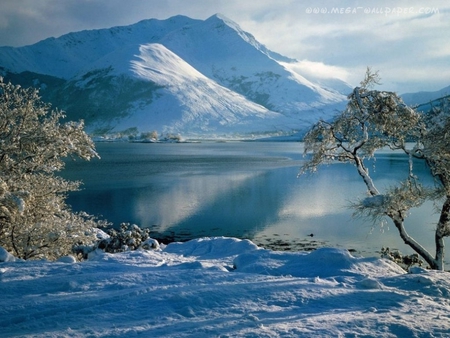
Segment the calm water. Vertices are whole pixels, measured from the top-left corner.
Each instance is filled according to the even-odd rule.
[[[321,168],[317,174],[297,177],[298,170],[303,160],[301,143],[230,142],[226,143],[158,144],[104,143],[97,144],[97,149],[102,159],[89,162],[78,161],[68,163],[64,177],[83,180],[83,191],[70,194],[68,201],[75,211],[83,210],[107,219],[117,225],[121,222],[129,222],[151,228],[153,237],[158,238],[168,237],[175,240],[183,240],[206,236],[229,236],[252,239],[259,244],[275,244],[280,247],[287,243],[293,248],[323,246],[337,246],[356,250],[362,254],[374,255],[384,246],[400,249],[404,253],[412,253],[398,238],[397,230],[390,224],[374,224],[369,221],[352,218],[352,211],[347,208],[348,204],[357,197],[365,195],[365,188],[351,165],[337,164]],[[427,205],[412,213],[407,221],[409,233],[433,250],[433,231],[437,215],[431,215],[433,206]],[[374,175],[380,188],[393,184],[400,177],[405,177],[406,159],[397,155],[382,154],[377,160]]]

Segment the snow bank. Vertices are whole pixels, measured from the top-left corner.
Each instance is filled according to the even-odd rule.
[[[170,253],[172,253],[184,256],[193,256],[199,259],[218,259],[230,257],[247,252],[251,252],[259,249],[254,243],[248,240],[242,240],[234,238],[218,237],[214,237],[210,238],[202,238],[196,239],[183,243],[177,242],[168,244],[164,251]]]
[[[389,276],[405,272],[399,266],[391,262],[374,258],[355,258],[346,249],[321,248],[309,253],[303,252],[278,252],[267,250],[263,250],[242,254],[236,257],[233,264],[238,272],[266,274],[270,275],[279,276],[288,275],[296,277],[320,277],[351,276]]]
[[[96,251],[90,260],[72,264],[42,261],[5,261],[0,264],[0,324],[2,337],[204,337],[450,337],[450,282],[447,273],[414,268],[409,275],[384,259],[354,257],[345,250],[326,248],[310,252],[276,252],[258,248],[251,241],[219,237],[198,239],[183,243],[172,243],[165,248],[131,251],[113,254]],[[0,250],[0,258],[11,257]]]

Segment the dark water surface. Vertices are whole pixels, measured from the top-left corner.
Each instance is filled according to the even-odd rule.
[[[69,162],[63,175],[68,178],[84,181],[83,191],[70,194],[68,202],[75,211],[84,211],[105,218],[116,225],[122,222],[134,223],[152,229],[152,237],[161,239],[184,240],[200,237],[227,236],[251,239],[261,245],[295,250],[324,246],[345,247],[366,255],[376,255],[382,246],[399,249],[404,253],[413,253],[400,240],[396,229],[389,222],[376,224],[366,220],[352,218],[352,210],[348,209],[349,202],[365,195],[365,187],[351,165],[337,164],[320,168],[317,174],[296,177],[303,160],[301,143],[287,142],[235,142],[219,143],[203,143],[169,144],[101,143],[96,145],[102,160]],[[378,187],[384,188],[407,176],[407,159],[399,155],[380,154],[373,169]],[[437,216],[432,214],[432,205],[428,204],[413,212],[407,220],[409,233],[432,250],[434,237],[433,232]]]

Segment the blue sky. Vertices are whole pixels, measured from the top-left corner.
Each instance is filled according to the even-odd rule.
[[[68,32],[132,24],[141,20],[152,18],[163,19],[180,14],[197,19],[205,19],[217,13],[221,13],[237,23],[246,31],[251,33],[271,50],[300,61],[299,65],[305,73],[311,72],[325,76],[333,75],[347,81],[352,85],[357,85],[362,78],[367,65],[380,72],[382,80],[382,89],[401,92],[434,91],[450,85],[450,4],[444,0],[410,1],[390,1],[378,0],[358,1],[244,0],[41,0],[1,0],[0,5],[0,45],[19,46],[32,44],[48,37],[57,37]]]

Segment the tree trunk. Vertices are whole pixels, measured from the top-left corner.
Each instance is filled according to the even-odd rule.
[[[436,255],[435,260],[437,264],[436,270],[444,270],[444,261],[445,245],[443,237],[439,235],[437,229],[436,231],[435,237]]]
[[[398,230],[401,238],[403,239],[404,243],[408,245],[418,254],[429,264],[431,269],[438,270],[442,270],[444,266],[439,266],[438,261],[421,245],[416,241],[407,233],[403,223],[403,219],[398,216],[392,216],[388,216],[393,220],[394,224]]]
[[[450,218],[450,196],[447,197],[442,207],[440,217],[437,226],[435,234],[436,255],[435,259],[438,263],[440,265],[439,270],[444,270],[444,258],[445,248],[444,237],[449,235],[449,229],[448,225]]]
[[[405,244],[409,246],[429,264],[431,269],[438,270],[443,270],[444,258],[444,244],[443,237],[445,234],[440,233],[438,229],[446,229],[447,222],[449,221],[450,211],[450,195],[444,204],[441,214],[441,218],[436,232],[436,256],[434,257],[420,244],[408,234],[404,226],[404,219],[399,215],[388,215],[392,220]],[[359,174],[362,178],[371,196],[376,196],[380,194],[373,182],[367,170],[362,161],[358,156],[354,156],[354,160]]]
[[[379,195],[379,191],[376,188],[367,170],[362,161],[358,156],[354,156],[354,160],[359,174],[362,178],[371,196],[374,196]]]

